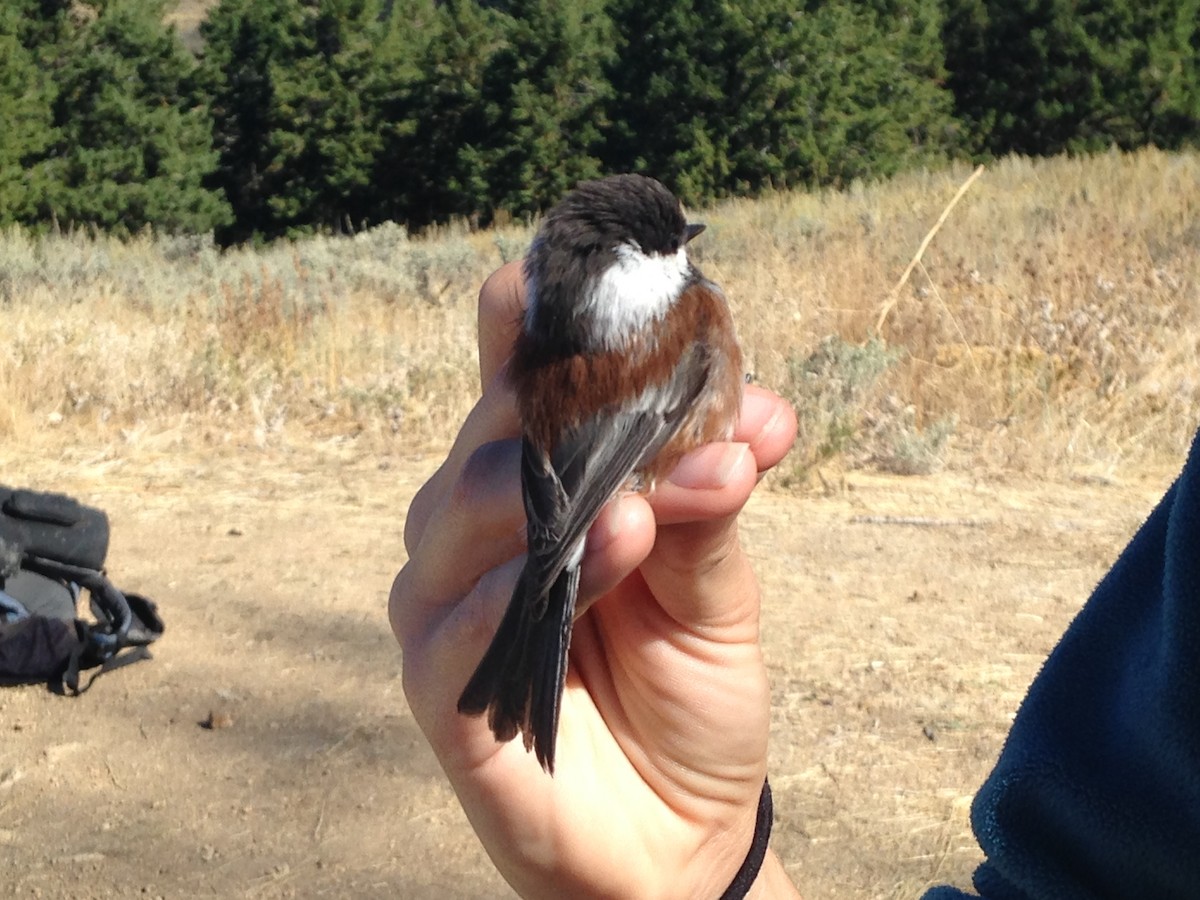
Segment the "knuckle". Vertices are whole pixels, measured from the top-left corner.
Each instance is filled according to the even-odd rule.
[[[414,555],[424,533],[428,518],[427,510],[430,504],[430,496],[433,478],[418,490],[410,504],[405,520],[403,532],[403,539],[406,552],[410,557]]]
[[[451,491],[449,503],[452,511],[456,514],[477,515],[482,505],[494,502],[516,471],[515,442],[510,439],[486,442],[473,451],[465,462]]]
[[[514,562],[510,561],[484,572],[471,588],[464,599],[463,609],[464,617],[463,624],[466,640],[472,644],[489,642],[495,634],[505,611],[511,599],[516,580]]]
[[[409,601],[411,594],[409,587],[411,573],[410,566],[406,565],[399,572],[393,581],[388,600],[388,611],[389,621],[396,639],[402,648],[406,645],[411,634]]]
[[[515,306],[519,306],[523,289],[522,264],[518,261],[503,265],[488,276],[482,285],[479,296],[479,309],[482,317],[496,317],[510,314]]]

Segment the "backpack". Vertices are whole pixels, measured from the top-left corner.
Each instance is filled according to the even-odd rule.
[[[62,494],[11,489],[0,485],[0,684],[24,684],[44,682],[63,693],[82,694],[100,673],[149,656],[147,649],[164,631],[155,603],[139,595],[121,593],[108,579],[103,568],[109,540],[108,515]],[[82,590],[89,594],[91,619],[80,618],[77,610]],[[100,667],[82,689],[79,684],[80,671]]]

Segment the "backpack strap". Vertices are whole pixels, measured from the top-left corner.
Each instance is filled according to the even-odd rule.
[[[138,661],[153,658],[145,645],[138,645],[123,652],[109,657],[93,669],[86,682],[80,685],[80,672],[95,666],[89,660],[86,652],[73,656],[61,677],[61,684],[57,686],[52,684],[51,689],[59,693],[69,693],[75,697],[87,691],[99,676]]]
[[[98,644],[111,646],[111,654],[127,645],[126,640],[130,628],[133,623],[133,616],[126,598],[112,584],[102,572],[27,554],[23,563],[24,568],[48,578],[75,583],[88,590],[93,602],[108,626],[94,635]]]
[[[75,694],[83,693],[99,675],[149,656],[146,646],[157,640],[165,629],[154,602],[137,594],[125,595],[112,584],[102,572],[42,558],[26,556],[23,566],[28,570],[52,579],[75,583],[88,590],[97,622],[94,626],[76,619],[75,625],[80,637],[80,649],[71,658],[62,678],[63,689]],[[82,688],[79,684],[79,671],[99,666]],[[135,648],[134,652],[119,654],[125,648]]]

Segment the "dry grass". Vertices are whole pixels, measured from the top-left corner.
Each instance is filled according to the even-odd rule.
[[[1200,389],[1200,155],[1146,151],[1085,159],[1003,160],[984,173],[949,216],[889,312],[877,343],[869,341],[889,293],[969,169],[917,173],[839,193],[789,194],[722,205],[701,214],[711,228],[698,244],[699,263],[730,295],[755,378],[796,401],[806,430],[790,476],[801,477],[830,455],[901,471],[926,471],[940,464],[1108,472],[1125,463],[1177,460],[1195,426]],[[85,233],[37,238],[13,231],[0,241],[0,440],[99,443],[118,455],[130,446],[265,445],[336,438],[373,442],[382,450],[444,447],[475,393],[474,293],[488,270],[519,253],[531,234],[526,228],[474,234],[456,228],[417,240],[392,225],[348,239],[322,238],[221,254],[202,240],[141,237],[127,243]],[[845,359],[867,364],[848,372]]]
[[[393,225],[347,240],[319,238],[266,250],[219,253],[203,240],[141,238],[127,243],[79,234],[41,239],[10,232],[0,244],[0,327],[9,338],[0,348],[0,437],[81,440],[115,445],[149,442],[159,446],[200,443],[264,444],[330,438],[362,438],[414,448],[441,441],[453,431],[475,392],[473,298],[479,282],[496,263],[490,237],[448,233],[417,243]]]
[[[903,354],[865,401],[866,426],[898,408],[920,429],[955,421],[952,463],[1028,467],[1109,468],[1127,461],[1179,457],[1196,425],[1200,281],[1200,156],[1146,153],[1041,161],[1013,158],[998,162],[973,185],[926,252],[881,330],[888,347]],[[857,346],[864,346],[893,285],[969,169],[963,167],[946,172],[910,175],[876,187],[731,205],[717,211],[707,268],[730,287],[759,380],[787,391],[796,355],[806,358],[819,337],[832,333]]]

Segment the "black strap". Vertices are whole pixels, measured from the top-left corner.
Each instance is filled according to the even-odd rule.
[[[769,782],[765,780],[759,800],[752,843],[746,858],[735,875],[733,881],[721,896],[719,900],[744,900],[759,873],[767,850],[773,822],[773,805]]]
[[[100,675],[144,659],[152,659],[149,649],[145,646],[136,646],[126,652],[106,658],[90,675],[85,684],[80,685],[80,681],[82,650],[73,653],[59,684],[51,686],[55,693],[68,694],[78,696],[86,692]]]
[[[101,571],[95,570],[34,556],[27,555],[23,562],[23,568],[49,578],[73,582],[88,590],[91,597],[101,609],[109,624],[107,633],[97,632],[96,639],[109,644],[113,653],[125,645],[127,633],[133,621],[133,616],[125,597],[108,580]]]
[[[82,635],[80,640],[71,653],[66,667],[61,677],[61,682],[64,687],[64,692],[69,691],[73,696],[82,693],[79,688],[79,677],[82,657],[86,649],[86,637]]]
[[[149,656],[146,646],[160,637],[164,629],[155,604],[144,597],[132,594],[127,597],[113,585],[101,571],[27,555],[23,563],[25,569],[47,578],[68,581],[88,590],[92,603],[92,612],[99,621],[94,625],[75,619],[78,641],[69,658],[58,685],[62,693],[78,695],[86,691],[99,675]],[[81,686],[80,671],[99,666],[98,670]],[[127,648],[135,648],[134,652],[120,653]]]

